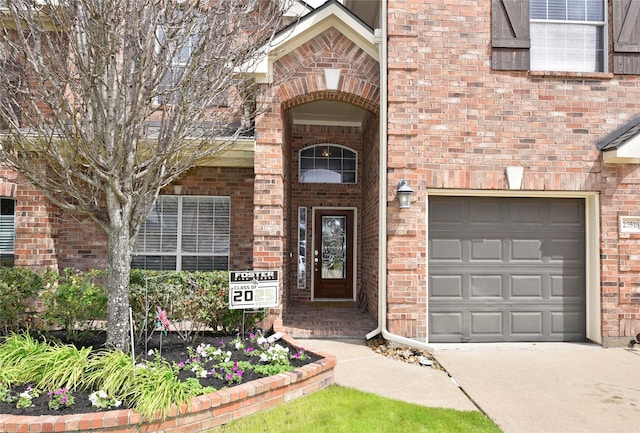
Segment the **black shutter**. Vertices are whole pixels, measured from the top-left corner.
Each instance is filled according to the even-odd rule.
[[[613,0],[613,72],[617,74],[640,74],[640,0]]]
[[[491,22],[492,42],[492,69],[499,70],[529,70],[529,58],[530,38],[529,19],[530,15],[529,8],[529,0],[492,0]]]

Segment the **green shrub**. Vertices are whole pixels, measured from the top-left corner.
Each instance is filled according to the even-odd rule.
[[[228,289],[228,274],[222,271],[208,272],[190,272],[150,271],[134,269],[131,274],[131,296],[130,300],[133,311],[134,321],[139,334],[137,338],[142,339],[146,327],[147,335],[151,335],[157,327],[157,319],[156,314],[157,308],[165,310],[174,330],[186,341],[194,341],[200,333],[206,329],[219,329],[226,325],[225,320],[228,309],[227,297]]]
[[[51,271],[47,275],[49,282],[49,289],[42,295],[44,306],[43,318],[48,327],[60,327],[67,331],[69,336],[76,337],[79,331],[96,329],[98,321],[106,320],[107,302],[107,290],[100,282],[106,271],[96,270],[82,272],[69,268],[59,275]]]
[[[7,335],[11,332],[16,332],[23,328],[28,327],[30,318],[29,314],[34,305],[34,296],[43,290],[43,280],[41,276],[35,272],[25,268],[12,268],[0,267],[0,333]]]

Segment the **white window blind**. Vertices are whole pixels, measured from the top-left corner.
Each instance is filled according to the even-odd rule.
[[[530,26],[531,42],[530,61],[532,70],[579,72],[597,72],[604,71],[605,45],[604,41],[605,27],[604,0],[530,0],[530,14],[531,22]]]
[[[230,201],[228,197],[176,196],[161,196],[140,231],[136,243],[132,266],[140,268],[160,270],[180,270],[195,271],[228,270],[230,242]]]

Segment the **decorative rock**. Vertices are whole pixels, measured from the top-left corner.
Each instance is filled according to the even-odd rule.
[[[434,363],[435,362],[431,360],[426,357],[422,356],[421,355],[418,359],[419,363],[424,366],[432,366]]]
[[[442,368],[428,351],[414,348],[400,347],[389,347],[384,339],[380,338],[376,338],[367,342],[368,345],[374,352],[392,359],[416,365],[442,370]]]

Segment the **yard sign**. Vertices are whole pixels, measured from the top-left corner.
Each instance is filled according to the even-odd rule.
[[[253,309],[273,307],[278,307],[278,292],[279,288],[278,275],[278,271],[229,271],[229,309]]]

